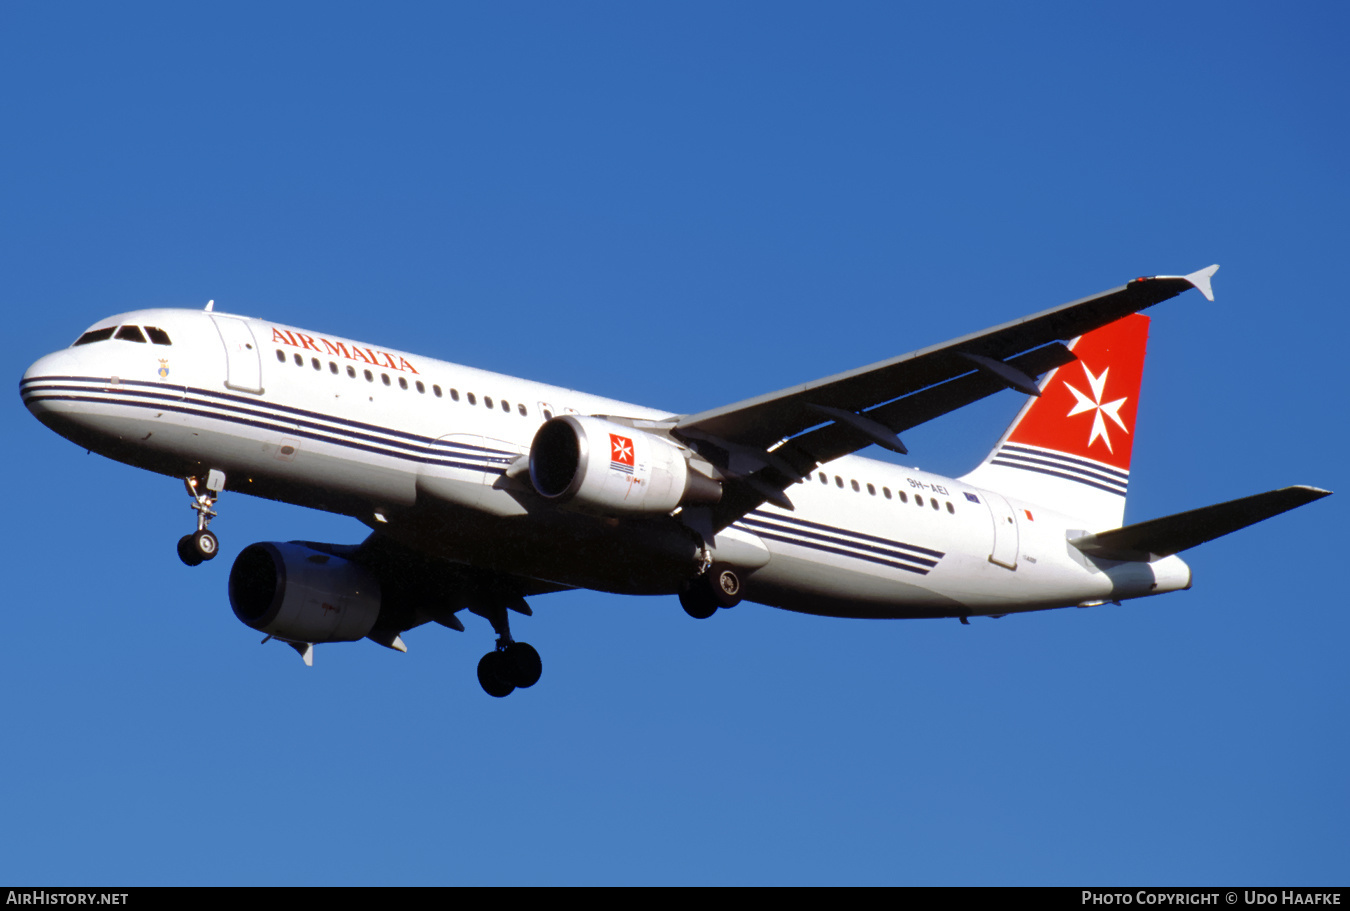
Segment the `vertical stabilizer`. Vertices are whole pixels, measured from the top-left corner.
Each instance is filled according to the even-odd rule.
[[[1083,519],[1086,529],[1116,528],[1123,520],[1136,418],[1150,318],[1136,313],[1077,338],[1068,345],[1079,360],[1050,372],[1040,384],[1041,397],[1030,399],[985,461],[962,479],[967,483]]]

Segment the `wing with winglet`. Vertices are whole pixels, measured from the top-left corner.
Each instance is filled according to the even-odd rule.
[[[699,452],[724,474],[725,494],[713,512],[713,527],[722,529],[766,501],[791,509],[785,490],[817,465],[873,444],[904,453],[898,433],[1009,387],[1034,394],[1037,376],[1075,359],[1063,342],[1194,288],[1213,301],[1211,279],[1219,266],[1214,265],[1185,276],[1142,277],[1116,288],[964,337],[830,377],[676,419],[670,431]]]

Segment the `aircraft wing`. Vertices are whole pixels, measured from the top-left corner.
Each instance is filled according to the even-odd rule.
[[[727,482],[723,501],[714,509],[713,526],[719,530],[765,501],[792,508],[783,491],[821,463],[875,443],[902,453],[906,452],[896,433],[1009,387],[1037,395],[1035,376],[1075,359],[1061,343],[1194,288],[1213,301],[1210,279],[1219,267],[1214,265],[1185,276],[1141,277],[1125,285],[977,333],[857,369],[699,413],[676,417],[671,431],[719,468]]]
[[[525,577],[489,573],[464,564],[453,563],[417,552],[379,532],[373,532],[359,545],[337,545],[305,541],[296,542],[317,551],[355,562],[373,571],[383,581],[382,616],[387,613],[388,633],[393,635],[431,621],[461,632],[464,628],[456,613],[466,608],[475,613],[496,605],[527,615],[532,613],[524,598],[566,590],[570,587]],[[379,641],[378,631],[371,636]]]

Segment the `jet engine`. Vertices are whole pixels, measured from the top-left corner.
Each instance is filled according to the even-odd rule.
[[[259,542],[244,549],[234,563],[229,576],[229,600],[236,616],[249,627],[285,640],[314,643],[360,640],[370,632],[379,617],[381,596],[380,586],[374,575],[355,563],[294,543]]]
[[[689,452],[667,438],[593,416],[564,415],[552,418],[540,427],[533,440],[529,456],[530,479],[535,490],[545,498],[602,514],[666,514],[680,505],[717,503],[721,496],[721,485],[689,466]]]

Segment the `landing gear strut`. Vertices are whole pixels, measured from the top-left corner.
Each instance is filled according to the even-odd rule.
[[[730,608],[738,604],[742,596],[741,581],[735,571],[725,565],[713,564],[708,571],[689,581],[679,594],[679,600],[685,612],[696,619],[709,619],[719,608]]]
[[[499,698],[507,696],[517,688],[528,688],[538,682],[542,673],[542,662],[537,651],[527,643],[514,641],[510,635],[505,603],[498,603],[486,608],[470,608],[473,612],[488,619],[498,636],[495,649],[484,655],[478,664],[477,671],[480,684],[489,695]],[[516,609],[528,614],[530,610],[521,598],[518,605],[510,604]]]
[[[195,566],[216,556],[219,549],[218,538],[206,528],[217,513],[212,508],[225,484],[225,474],[212,468],[205,479],[191,475],[184,479],[185,486],[192,499],[191,508],[196,512],[197,531],[178,540],[177,551],[180,558],[187,566]]]

